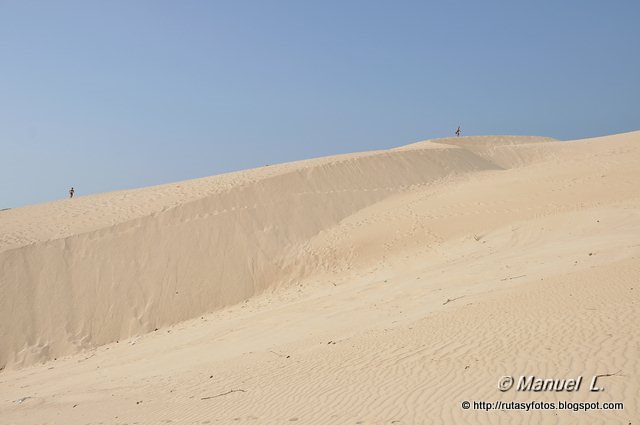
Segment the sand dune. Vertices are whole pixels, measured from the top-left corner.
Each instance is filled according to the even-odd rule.
[[[492,136],[429,140],[393,149],[308,160],[155,187],[95,195],[0,212],[0,423],[286,423],[628,423],[637,418],[640,363],[638,283],[640,272],[640,131],[567,143],[540,137]],[[603,393],[502,393],[495,386],[501,375],[524,375],[556,377],[605,374]],[[463,400],[625,402],[624,410],[574,411],[486,411],[460,408]]]
[[[318,263],[327,262],[322,258],[300,260],[299,255],[305,242],[359,210],[412,187],[475,171],[497,169],[494,164],[466,150],[447,145],[437,149],[359,154],[288,165],[142,190],[66,200],[54,203],[48,215],[46,205],[8,211],[3,219],[2,288],[6,296],[1,307],[11,318],[0,325],[5,339],[0,355],[0,364],[24,365],[136,335],[241,301],[265,290],[301,278]]]

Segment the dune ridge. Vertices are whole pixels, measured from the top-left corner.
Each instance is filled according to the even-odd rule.
[[[258,423],[369,424],[392,423],[630,423],[637,417],[640,361],[640,289],[637,285],[640,268],[640,132],[563,142],[537,137],[493,136],[430,140],[389,150],[315,159],[150,188],[92,196],[0,213],[0,290],[0,336],[0,417],[8,423]],[[520,373],[559,378],[603,374],[604,392],[526,394],[496,390],[498,377]],[[506,411],[463,410],[462,400],[624,402],[624,409],[577,412],[569,410]]]
[[[0,309],[12,320],[3,320],[0,329],[4,342],[0,351],[0,365],[25,365],[154,330],[246,299],[267,289],[304,278],[317,264],[329,261],[322,258],[299,258],[301,244],[361,209],[409,188],[464,174],[502,168],[463,147],[448,144],[425,149],[374,152],[314,160],[152,188],[148,196],[141,190],[60,201],[54,204],[12,210],[9,217],[2,217],[3,241],[0,256],[2,299]],[[29,235],[30,209],[40,213],[46,232],[37,228]],[[107,213],[119,203],[130,207],[114,217]],[[156,202],[136,210],[137,201],[149,197]],[[52,206],[58,207],[57,213],[44,217],[40,211]]]

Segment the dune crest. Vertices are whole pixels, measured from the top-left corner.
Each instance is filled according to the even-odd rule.
[[[92,421],[133,421],[235,421],[327,423],[547,423],[622,422],[638,416],[635,396],[640,389],[638,348],[640,245],[640,131],[563,143],[546,137],[490,136],[428,140],[388,150],[313,159],[155,187],[96,195],[0,212],[0,336],[1,398],[0,412],[11,424],[55,417],[56,410],[69,409],[65,424]],[[577,414],[571,411],[489,412],[459,408],[463,400],[531,401],[530,395],[498,392],[494,384],[501,375],[532,374],[560,378],[603,373],[607,391],[598,395],[560,394],[569,401],[624,401],[625,409]],[[556,401],[559,394],[540,394],[539,400]]]
[[[0,218],[0,261],[2,297],[0,308],[8,317],[0,325],[3,342],[0,352],[0,366],[25,365],[137,335],[242,301],[266,290],[304,278],[321,264],[330,263],[331,259],[304,255],[303,245],[319,233],[331,228],[358,211],[396,194],[471,173],[503,168],[466,148],[448,142],[426,149],[394,150],[346,155],[292,163],[150,188],[96,195],[7,211]]]

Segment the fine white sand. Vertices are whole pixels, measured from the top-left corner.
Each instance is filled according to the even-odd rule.
[[[635,423],[640,414],[640,294],[640,131],[631,133],[567,142],[538,137],[494,136],[436,139],[387,150],[313,159],[155,187],[86,196],[0,212],[0,402],[0,424],[293,423],[315,424],[520,423]],[[624,402],[624,409],[577,412],[569,410],[462,410],[462,401],[543,401]],[[581,392],[498,392],[497,381],[502,375],[566,378],[584,376]],[[598,381],[606,391],[588,392],[590,378],[610,373]]]

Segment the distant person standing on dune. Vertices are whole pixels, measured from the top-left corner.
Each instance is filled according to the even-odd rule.
[[[72,198],[73,198],[75,191],[73,187],[71,187],[71,189],[69,191],[69,197]]]
[[[458,126],[456,131],[455,132],[456,136],[459,137],[460,137],[461,133],[461,129],[460,126]]]

